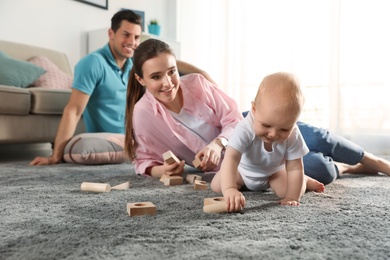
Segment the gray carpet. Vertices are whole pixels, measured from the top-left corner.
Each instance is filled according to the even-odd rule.
[[[326,187],[325,194],[308,193],[303,196],[301,207],[290,207],[278,206],[276,196],[271,192],[245,192],[248,206],[242,213],[205,214],[202,209],[204,198],[220,196],[212,191],[196,191],[189,185],[166,187],[159,181],[134,175],[131,164],[96,166],[80,166],[69,164],[41,167],[28,167],[28,160],[16,162],[0,162],[0,259],[277,259],[390,259],[390,233],[389,220],[390,178],[382,175],[374,176],[346,175]],[[80,191],[80,184],[85,181],[110,183],[112,186],[130,180],[133,188],[125,191],[112,191],[108,193],[89,193]],[[127,202],[139,202],[152,201],[157,207],[157,215],[131,217],[127,215],[126,206]],[[188,172],[195,171],[187,167]]]

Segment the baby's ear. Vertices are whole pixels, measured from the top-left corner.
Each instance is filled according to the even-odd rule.
[[[254,114],[256,109],[255,107],[255,103],[253,100],[251,103],[251,110],[252,114]]]

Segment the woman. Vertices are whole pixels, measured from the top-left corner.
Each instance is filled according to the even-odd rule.
[[[190,74],[182,77],[178,74],[175,57],[172,51],[166,43],[155,39],[149,39],[138,46],[134,54],[134,65],[131,72],[127,95],[126,120],[126,141],[125,145],[128,154],[135,164],[136,173],[159,177],[163,175],[177,175],[183,173],[185,163],[193,166],[192,161],[198,158],[202,161],[198,168],[204,171],[218,171],[224,147],[224,143],[237,123],[243,118],[237,107],[236,102],[199,74]],[[163,161],[162,153],[170,150],[183,161],[169,165]]]
[[[149,39],[140,44],[134,54],[134,64],[131,72],[127,95],[126,118],[126,134],[125,147],[130,159],[134,161],[136,173],[160,178],[163,174],[172,175],[182,174],[184,170],[184,164],[192,165],[195,158],[203,161],[198,168],[204,171],[217,171],[220,165],[225,143],[237,123],[243,118],[234,100],[229,97],[199,74],[190,74],[180,78],[177,71],[175,55],[166,43],[155,39]],[[298,126],[309,149],[310,153],[304,157],[305,169],[305,174],[325,184],[329,184],[340,175],[344,173],[373,173],[382,172],[390,176],[390,162],[366,152],[362,148],[340,136],[334,135],[323,129],[298,122]],[[164,162],[162,154],[170,150],[183,161],[168,165]]]

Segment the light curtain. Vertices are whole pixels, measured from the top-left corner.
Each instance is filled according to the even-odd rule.
[[[386,0],[272,0],[178,0],[178,39],[181,44],[181,59],[190,62],[207,71],[224,91],[237,101],[241,110],[248,110],[261,80],[267,74],[278,71],[287,71],[295,74],[300,78],[306,97],[305,109],[301,117],[303,121],[347,135],[359,133],[390,134],[390,106],[388,90],[390,86],[389,72],[390,52],[390,37],[387,32],[390,21],[390,8]]]

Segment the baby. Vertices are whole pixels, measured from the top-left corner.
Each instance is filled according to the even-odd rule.
[[[280,205],[299,206],[301,196],[307,191],[323,192],[325,188],[323,184],[305,175],[302,158],[309,151],[296,124],[302,110],[304,98],[296,78],[288,73],[275,73],[265,77],[261,83],[249,114],[235,128],[229,140],[220,170],[213,179],[211,185],[212,190],[216,192],[222,192],[225,200],[227,210],[232,212],[241,210],[245,205],[245,198],[239,190],[243,188],[256,191],[265,190],[271,187],[277,196],[281,198]]]

